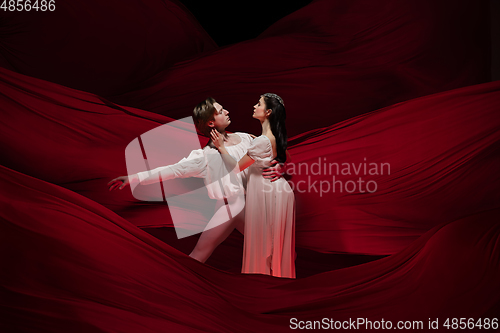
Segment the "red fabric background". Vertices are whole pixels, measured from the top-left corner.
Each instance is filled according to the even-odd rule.
[[[429,318],[491,318],[500,314],[500,197],[498,190],[500,183],[500,81],[487,83],[488,62],[486,5],[467,1],[348,1],[316,1],[273,25],[258,38],[219,49],[181,4],[167,1],[132,2],[127,10],[115,11],[112,1],[60,4],[57,12],[42,15],[2,13],[0,87],[1,196],[0,255],[1,330],[25,332],[104,332],[289,331],[290,317],[306,320],[365,318],[372,320],[422,320],[426,326]],[[250,121],[252,106],[260,94],[271,90],[285,98],[291,165],[312,167],[320,159],[332,163],[390,163],[390,174],[362,176],[378,184],[375,193],[301,192],[295,186],[304,182],[331,181],[333,174],[291,174],[297,201],[297,280],[240,274],[242,237],[235,231],[205,265],[187,257],[197,238],[175,239],[168,207],[163,203],[138,202],[129,191],[107,192],[107,181],[126,173],[124,149],[135,137],[164,123],[189,115],[194,105],[211,94],[229,110],[233,124],[228,129],[258,134],[258,123]],[[334,175],[338,181],[358,180],[358,175]]]
[[[389,257],[354,267],[333,271],[294,281],[261,275],[243,275],[224,272],[198,262],[141,230],[97,203],[69,190],[2,167],[0,182],[2,190],[1,258],[3,266],[11,269],[1,275],[0,302],[4,319],[0,324],[4,331],[39,332],[43,330],[54,332],[88,332],[92,331],[149,332],[171,331],[180,332],[209,331],[227,332],[242,331],[288,331],[289,319],[293,317],[306,320],[365,318],[377,320],[421,320],[426,324],[429,317],[438,317],[442,321],[447,317],[490,317],[498,315],[500,287],[498,283],[500,276],[498,242],[500,234],[498,208],[434,227],[405,249]]]
[[[120,0],[108,0],[104,1],[55,1],[56,11],[26,11],[18,12],[0,11],[0,31],[1,39],[0,66],[31,76],[59,83],[74,88],[102,95],[115,94],[134,89],[141,82],[157,73],[188,57],[195,56],[204,51],[214,50],[217,46],[183,5],[175,0],[137,0],[127,1],[126,5]]]
[[[275,92],[283,98],[287,107],[287,130],[291,136],[412,98],[468,85],[484,82],[489,79],[489,39],[487,3],[467,1],[424,1],[372,0],[342,1],[318,0],[277,22],[255,39],[218,49],[203,56],[176,65],[143,82],[133,91],[117,96],[108,96],[113,101],[166,115],[177,119],[191,115],[193,104],[212,95],[230,112],[250,115],[259,95],[266,92]],[[258,122],[249,122],[245,116],[231,117],[235,129],[254,133],[260,130]]]

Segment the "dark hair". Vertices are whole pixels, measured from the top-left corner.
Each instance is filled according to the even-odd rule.
[[[214,105],[216,102],[214,98],[208,97],[203,101],[196,105],[193,111],[193,116],[195,125],[199,132],[208,137],[210,137],[210,131],[213,129],[207,125],[209,121],[215,120],[214,116],[217,110]]]
[[[287,147],[287,132],[285,124],[286,116],[285,108],[281,98],[274,94],[267,93],[260,96],[264,98],[266,109],[271,109],[272,111],[269,117],[269,119],[271,130],[276,139],[277,157],[275,158],[278,162],[283,163],[286,161],[287,157],[286,153]]]

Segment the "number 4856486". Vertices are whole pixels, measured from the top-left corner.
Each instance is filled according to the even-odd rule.
[[[485,329],[498,329],[498,318],[492,318],[494,319],[486,318],[482,319],[480,318],[476,321],[472,318],[467,319],[465,318],[451,318],[451,324],[450,322],[450,318],[447,318],[443,325],[449,329],[470,329],[474,328]]]
[[[32,5],[32,0],[4,0],[0,8],[5,11],[29,11],[34,10],[39,11],[55,11],[55,0],[35,0]]]

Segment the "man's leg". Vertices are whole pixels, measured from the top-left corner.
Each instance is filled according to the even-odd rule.
[[[194,249],[190,254],[191,257],[201,262],[205,262],[210,256],[218,245],[228,237],[236,227],[243,235],[244,229],[244,199],[239,198],[230,204],[232,212],[241,210],[238,214],[228,221],[221,223],[223,216],[227,216],[227,208],[224,204],[224,202],[218,202],[218,208],[214,216],[208,224],[205,231],[201,235]],[[213,227],[212,225],[217,225]]]
[[[244,235],[245,221],[245,209],[243,209],[237,216],[235,222],[235,227],[240,233]]]

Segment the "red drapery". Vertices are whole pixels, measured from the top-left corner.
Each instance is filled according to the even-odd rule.
[[[486,81],[489,76],[489,39],[487,4],[468,1],[407,1],[403,4],[396,0],[373,1],[369,0],[341,1],[319,0],[278,21],[256,39],[232,45],[174,66],[143,82],[133,91],[116,96],[108,96],[115,102],[148,110],[178,119],[191,115],[193,106],[185,100],[197,101],[213,95],[232,113],[251,114],[259,95],[266,92],[274,92],[283,97],[288,109],[287,128],[289,135],[296,135],[312,129],[332,124],[392,104],[420,96]],[[247,121],[247,117],[234,117],[233,126],[239,130],[253,132],[260,130],[258,123]]]
[[[500,130],[500,82],[478,84],[487,80],[486,6],[468,1],[442,2],[358,1],[316,1],[273,25],[257,39],[218,49],[183,6],[171,1],[139,2],[113,16],[102,15],[93,19],[116,27],[105,32],[96,25],[86,33],[87,39],[64,39],[64,33],[45,34],[44,43],[52,47],[35,57],[43,31],[35,26],[48,20],[43,16],[2,14],[0,88],[2,163],[0,178],[2,202],[0,300],[4,329],[26,332],[109,331],[133,332],[184,331],[289,331],[290,317],[306,320],[365,318],[372,320],[424,320],[451,317],[492,317],[500,311],[499,205]],[[195,103],[212,94],[231,112],[231,130],[258,133],[258,123],[249,121],[251,108],[259,94],[269,91],[281,94],[287,105],[291,179],[297,199],[297,226],[298,268],[308,277],[294,281],[263,276],[238,274],[242,237],[235,232],[219,249],[227,255],[214,255],[215,267],[228,267],[229,272],[196,262],[184,254],[197,238],[164,243],[140,228],[164,227],[166,238],[172,237],[172,224],[166,204],[135,201],[129,191],[107,192],[106,182],[125,173],[124,148],[135,137],[164,123],[189,115]],[[45,29],[54,29],[64,20],[68,35],[76,34],[92,15],[82,9],[91,5],[105,7],[112,2],[63,4]],[[382,256],[387,257],[357,266],[335,270],[315,269],[310,263],[315,253]],[[125,39],[119,28],[131,27],[131,17],[138,18],[136,39]],[[180,23],[184,35],[168,33]],[[359,177],[364,183],[365,192],[360,191]],[[376,164],[379,173],[369,172]]]

